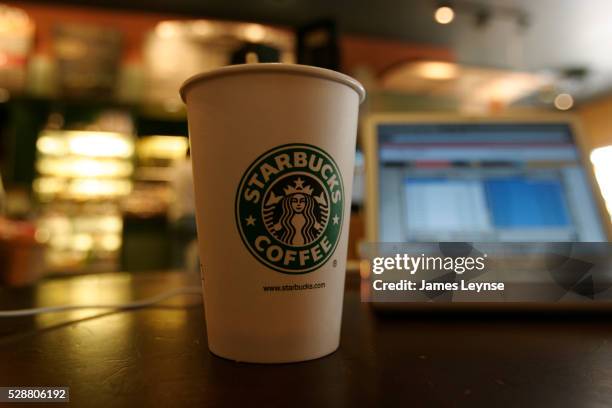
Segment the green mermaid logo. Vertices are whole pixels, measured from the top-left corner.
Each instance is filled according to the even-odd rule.
[[[239,232],[249,251],[261,262],[277,271],[285,273],[306,273],[315,270],[327,261],[334,251],[339,239],[343,217],[344,195],[342,180],[338,167],[329,154],[314,146],[302,144],[293,144],[279,147],[263,154],[246,170],[239,187],[236,199],[236,219]]]

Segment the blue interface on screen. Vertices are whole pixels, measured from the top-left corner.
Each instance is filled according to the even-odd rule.
[[[387,242],[487,241],[518,242],[545,241],[605,241],[601,217],[594,198],[594,193],[569,126],[562,124],[393,124],[378,127],[379,185],[379,240]]]

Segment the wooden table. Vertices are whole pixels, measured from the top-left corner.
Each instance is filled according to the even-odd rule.
[[[257,365],[231,362],[211,355],[207,349],[202,308],[198,298],[193,296],[174,300],[167,306],[124,312],[83,311],[33,317],[0,319],[0,386],[70,386],[72,405],[80,407],[147,407],[151,406],[244,407],[475,406],[552,406],[603,407],[612,405],[612,322],[607,314],[547,315],[508,314],[496,315],[416,312],[392,316],[377,316],[360,300],[358,290],[348,287],[345,299],[341,348],[330,356],[306,363],[277,365]],[[198,284],[198,277],[175,272],[133,274],[119,273],[48,280],[34,287],[22,289],[0,288],[0,310],[64,303],[122,302],[153,295],[173,287]]]

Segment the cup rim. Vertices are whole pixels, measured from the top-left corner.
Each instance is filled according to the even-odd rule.
[[[328,69],[313,66],[296,64],[276,63],[254,63],[252,64],[239,64],[226,66],[194,75],[185,80],[181,86],[179,92],[182,100],[186,103],[186,97],[188,89],[193,85],[198,82],[221,76],[250,72],[273,72],[293,74],[310,76],[335,81],[351,87],[359,96],[359,104],[365,100],[366,92],[362,84],[355,79],[345,74]]]

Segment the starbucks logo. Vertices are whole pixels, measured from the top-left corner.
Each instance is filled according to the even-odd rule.
[[[330,155],[315,146],[304,144],[291,144],[278,147],[265,153],[255,160],[243,175],[236,195],[236,221],[240,235],[247,248],[260,262],[277,271],[290,274],[299,274],[313,271],[325,263],[333,253],[339,240],[343,217],[344,195],[341,173]]]

